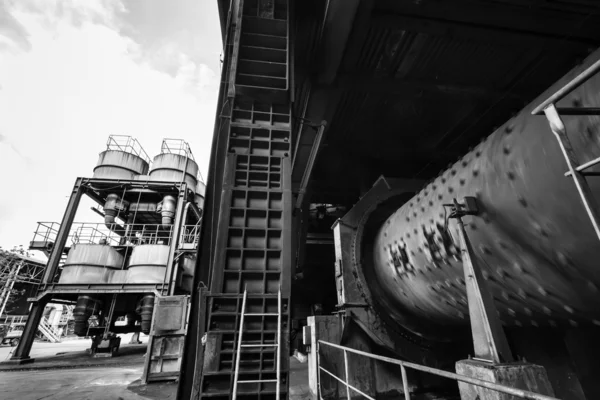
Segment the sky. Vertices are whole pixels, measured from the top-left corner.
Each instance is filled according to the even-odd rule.
[[[184,139],[189,143],[203,176],[207,176],[220,74],[222,49],[216,0],[0,0],[0,246],[6,249],[22,244],[26,249],[39,221],[60,221],[77,176],[91,177],[100,152],[105,149],[108,135],[129,135],[138,139],[150,157],[159,154],[162,138]]]

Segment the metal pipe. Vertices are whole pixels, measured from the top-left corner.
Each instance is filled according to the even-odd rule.
[[[343,350],[369,358],[393,364],[442,377],[470,384],[526,399],[533,400],[560,400],[556,398],[536,393],[486,381],[461,375],[438,369],[399,360],[388,357],[375,355],[362,351],[338,345],[325,341],[319,340],[318,343],[333,347],[338,349]],[[320,366],[319,368],[331,374]]]
[[[322,121],[321,125],[319,126],[317,134],[314,141],[304,173],[302,178],[296,203],[295,208],[301,208],[304,200],[305,194],[313,169],[318,153],[320,149],[320,146],[327,123],[326,121]]]
[[[536,107],[535,107],[531,113],[533,115],[539,115],[543,114],[545,109],[562,99],[578,87],[583,84],[600,70],[600,58],[573,79],[573,80],[542,102]]]

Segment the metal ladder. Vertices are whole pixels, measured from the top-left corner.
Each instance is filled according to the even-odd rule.
[[[543,102],[532,111],[532,115],[545,115],[549,123],[551,129],[558,141],[569,170],[564,175],[572,177],[587,214],[592,224],[598,239],[600,239],[600,209],[594,198],[585,176],[600,175],[600,173],[592,172],[585,172],[587,169],[600,163],[600,157],[583,164],[580,164],[568,137],[565,125],[561,118],[561,115],[578,116],[600,115],[600,108],[580,107],[557,107],[556,103],[583,84],[593,76],[600,71],[600,60],[596,60],[573,79]]]
[[[281,381],[280,377],[281,371],[281,327],[282,311],[281,288],[278,289],[278,313],[246,313],[247,289],[244,289],[238,337],[234,377],[234,382],[232,400],[236,400],[237,396],[238,384],[276,383],[276,400],[280,400],[280,387]],[[258,347],[276,347],[276,379],[248,380],[239,380],[240,361],[242,348],[255,348]],[[277,335],[274,343],[247,344],[243,344],[243,336],[244,320],[245,316],[277,317]]]

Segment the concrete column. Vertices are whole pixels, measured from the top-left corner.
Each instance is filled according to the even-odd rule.
[[[550,396],[554,396],[554,392],[550,383],[544,367],[537,365],[527,363],[515,362],[503,364],[487,362],[478,360],[461,360],[456,363],[456,372],[459,374],[491,382]],[[459,387],[461,400],[512,400],[514,396],[475,386],[464,383],[459,383]]]
[[[476,206],[469,205],[465,198],[465,205],[460,205],[455,199],[452,219],[456,218],[458,224],[461,241],[461,252],[465,278],[469,312],[475,355],[475,359],[463,360],[456,362],[456,372],[461,375],[501,384],[542,394],[555,396],[544,366],[515,361],[510,348],[496,309],[493,297],[479,267],[461,218],[466,215],[477,215]],[[476,386],[463,383],[459,383],[459,388],[462,400],[512,400],[513,396]]]

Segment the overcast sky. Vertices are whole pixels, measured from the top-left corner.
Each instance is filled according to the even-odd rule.
[[[21,244],[27,247],[38,221],[60,221],[76,177],[91,176],[99,152],[103,151],[109,134],[122,134],[136,137],[151,157],[159,152],[162,138],[182,138],[189,142],[202,173],[206,176],[212,136],[220,70],[221,43],[216,0],[0,0],[0,246],[7,248]]]

